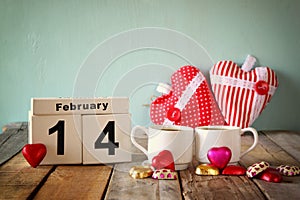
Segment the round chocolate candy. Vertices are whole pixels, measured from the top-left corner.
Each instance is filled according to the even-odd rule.
[[[223,175],[237,175],[235,176],[245,175],[246,171],[246,169],[244,167],[240,166],[233,165],[229,165],[223,169],[222,174]]]
[[[281,165],[280,166],[276,168],[280,173],[286,176],[295,176],[300,174],[300,168],[297,166]]]
[[[219,175],[219,173],[220,173],[218,168],[210,164],[201,164],[197,166],[195,173],[198,175]]]
[[[132,178],[136,179],[140,179],[150,177],[152,176],[153,172],[150,166],[135,166],[130,169],[129,174]]]
[[[247,170],[246,175],[250,178],[251,178],[257,175],[265,170],[270,167],[269,163],[268,163],[264,161],[263,161],[259,163],[255,163],[247,168]]]
[[[170,169],[157,169],[159,170],[155,170],[153,173],[152,177],[153,179],[166,180],[172,180],[177,179],[177,175],[176,171],[174,171]]]

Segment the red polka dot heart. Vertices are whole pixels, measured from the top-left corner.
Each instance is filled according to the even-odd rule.
[[[173,124],[192,127],[211,125],[224,125],[224,119],[218,106],[216,103],[205,78],[198,68],[191,66],[183,66],[174,73],[171,78],[172,84],[172,89],[169,93],[157,98],[151,103],[150,112],[150,116],[153,123],[158,124],[166,124],[166,122]]]

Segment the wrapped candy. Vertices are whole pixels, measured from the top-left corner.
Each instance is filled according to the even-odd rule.
[[[265,181],[269,182],[280,183],[282,181],[282,177],[281,175],[276,169],[269,167],[258,175],[258,178]]]
[[[229,165],[225,167],[222,172],[222,175],[237,175],[235,176],[245,175],[246,173],[246,169],[244,167],[240,166],[233,165]]]
[[[151,168],[152,167],[146,166],[135,166],[130,169],[129,174],[132,178],[136,179],[140,179],[150,177],[152,176],[153,172]]]
[[[223,147],[212,147],[212,148],[208,150],[207,155],[208,159],[211,163],[211,164],[215,166],[221,170],[225,168],[229,162],[232,156],[232,154],[231,149],[225,146],[221,146]]]
[[[201,164],[197,166],[195,172],[198,175],[219,175],[219,169],[216,167],[210,164]]]
[[[257,163],[255,163],[247,168],[247,170],[246,175],[250,178],[252,178],[265,170],[270,167],[269,163],[268,163],[264,161]]]
[[[152,176],[153,179],[166,180],[173,180],[177,179],[177,175],[176,171],[174,171],[170,169],[157,169],[159,170],[155,170]]]
[[[280,166],[276,168],[280,173],[286,176],[293,176],[300,175],[300,168],[297,166],[281,165]]]
[[[174,158],[173,157],[172,153],[168,150],[162,150],[158,155],[153,157],[152,162],[152,167],[154,167],[156,169],[168,169],[175,170]]]

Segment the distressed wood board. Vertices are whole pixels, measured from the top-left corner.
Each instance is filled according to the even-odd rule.
[[[260,133],[259,136],[259,142],[255,149],[248,154],[241,158],[240,162],[243,166],[247,167],[257,162],[264,161],[268,162],[272,167],[276,167],[282,164],[286,164],[300,166],[299,160],[296,160],[282,148],[272,141],[264,134]],[[300,195],[299,184],[300,186],[300,176],[289,177],[283,176],[283,181],[280,183],[272,183],[257,179],[253,179],[253,180],[268,199],[299,199]],[[243,149],[244,150],[252,144],[252,140],[251,136],[247,135],[242,137]],[[291,136],[289,140],[293,139]],[[300,153],[298,150],[298,154]]]
[[[27,123],[25,122],[23,123],[18,123],[12,128],[8,128],[1,134],[0,135],[0,165],[1,165],[11,158],[21,150],[26,143],[27,145],[28,139],[28,130]]]
[[[58,166],[55,170],[48,178],[41,189],[38,192],[35,197],[35,199],[101,199],[104,193],[110,177],[112,166],[101,165],[77,166]]]
[[[127,163],[115,164],[114,169],[112,166],[98,165],[85,165],[39,166],[35,168],[30,167],[23,157],[21,153],[18,153],[27,142],[27,123],[16,123],[5,129],[4,133],[0,135],[0,160],[2,163],[0,167],[0,199],[121,199],[215,199],[299,199],[300,195],[299,189],[300,181],[300,176],[294,177],[283,177],[283,182],[279,183],[271,183],[256,179],[250,179],[245,176],[199,176],[194,173],[198,162],[194,160],[187,170],[179,171],[178,174],[179,180],[154,180],[150,178],[144,179],[134,179],[129,176],[129,171],[132,166],[140,165],[147,158],[142,152],[133,146],[131,150],[133,154],[134,163]],[[264,131],[259,134],[259,142],[256,148],[239,160],[242,166],[247,167],[257,162],[264,161],[269,162],[272,167],[276,167],[282,164],[295,165],[300,166],[300,150],[299,146],[300,138],[299,132],[285,131]],[[242,152],[252,144],[253,140],[251,135],[246,134],[242,139]],[[147,138],[142,136],[136,140],[143,146],[147,147]]]
[[[195,174],[195,166],[199,165],[195,159],[192,165],[189,166],[188,170],[180,171],[180,174],[184,199],[195,199],[199,200],[204,199],[258,199],[264,199],[264,197],[254,183],[245,176],[226,176],[222,175],[212,176],[201,176]]]
[[[111,180],[109,185],[105,199],[107,200],[116,199],[128,200],[137,199],[141,200],[143,199],[147,200],[158,199],[162,200],[165,199],[182,199],[179,180],[155,180],[151,178],[140,179],[136,179],[132,178],[129,174],[129,170],[134,166],[142,164],[139,162],[134,163],[124,163],[115,165]]]
[[[38,187],[52,170],[55,167],[51,166],[40,166],[36,168],[32,168],[23,157],[23,156],[20,152],[10,160],[1,166],[0,167],[0,199],[25,199],[30,198],[32,194]]]
[[[2,132],[4,132],[9,129],[19,129],[22,125],[23,124],[27,122],[13,122],[8,124],[7,124],[2,127]]]
[[[297,160],[300,161],[300,143],[299,145],[300,137],[300,132],[282,131],[263,131],[264,134],[270,139],[274,142],[291,155]]]

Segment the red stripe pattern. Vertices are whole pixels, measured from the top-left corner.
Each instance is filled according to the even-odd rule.
[[[213,93],[224,117],[228,125],[237,126],[243,128],[251,126],[255,120],[270,101],[278,86],[278,81],[275,72],[268,67],[258,67],[248,72],[243,70],[235,63],[231,61],[220,61],[211,68],[210,75]]]

